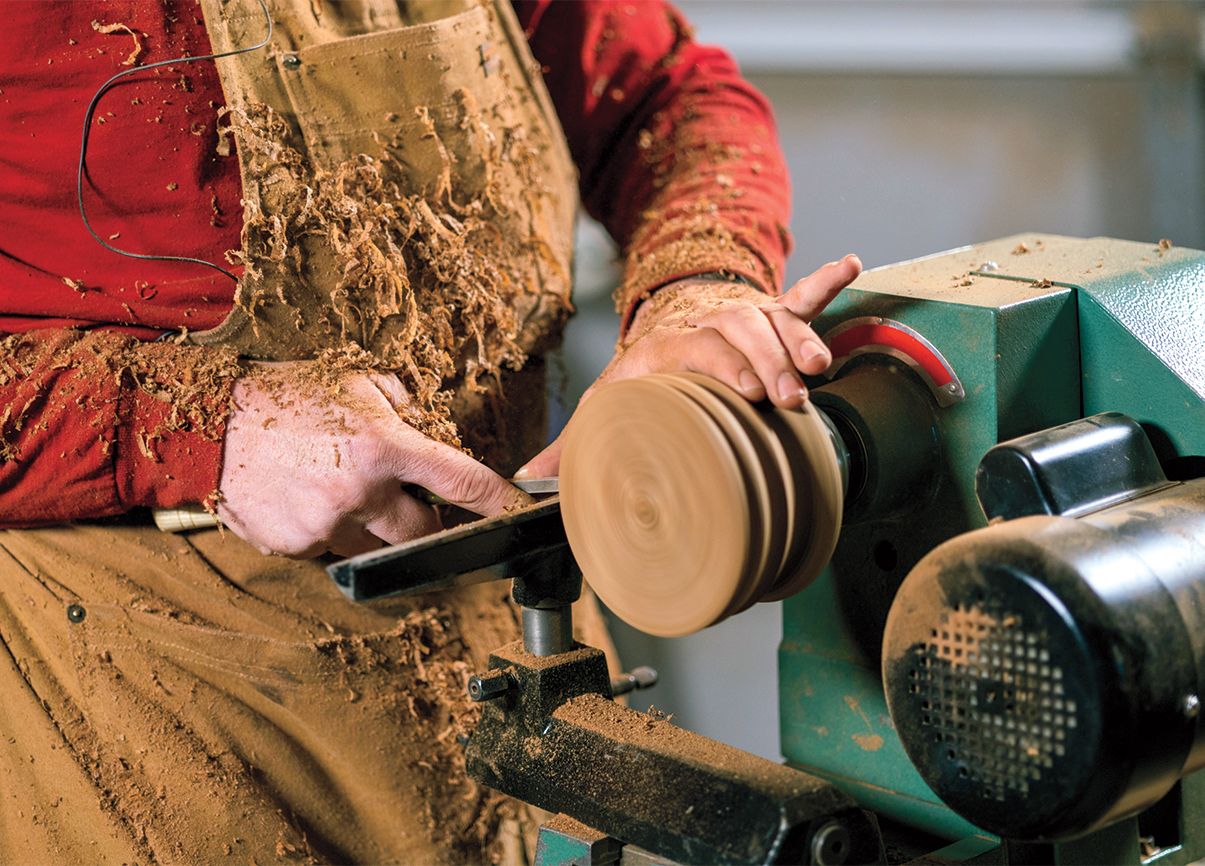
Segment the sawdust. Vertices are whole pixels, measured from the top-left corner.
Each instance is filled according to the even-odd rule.
[[[122,827],[138,850],[134,862],[223,862],[227,846],[234,861],[486,863],[499,854],[498,824],[519,819],[519,808],[473,782],[465,775],[463,741],[476,724],[479,708],[466,698],[467,676],[484,667],[488,650],[517,636],[517,616],[500,584],[469,587],[457,593],[355,606],[336,598],[319,563],[268,560],[231,537],[204,531],[185,540],[147,527],[81,527],[7,534],[2,540],[0,612],[19,621],[4,620],[7,638],[16,634],[18,658],[34,657],[21,636],[32,631],[72,645],[56,647],[53,658],[75,657],[64,692],[45,679],[59,667],[31,664],[23,673],[62,735],[22,742],[48,771],[64,746],[87,780],[86,788],[58,787],[71,822],[96,809]],[[87,614],[65,635],[62,603],[22,603],[42,585],[47,581],[68,599],[79,599]],[[58,862],[90,862],[86,847],[53,857]],[[38,565],[39,576],[17,567],[11,553]],[[11,719],[0,719],[0,737],[13,731]],[[0,758],[0,773],[15,765]]]
[[[91,24],[93,30],[103,34],[125,33],[133,39],[133,47],[129,55],[122,61],[121,66],[134,66],[143,50],[143,46],[137,33],[127,25],[119,22],[115,23],[103,24],[94,19]]]
[[[739,265],[741,274],[773,273],[773,265],[754,252],[750,244],[740,239],[715,218],[713,209],[705,203],[699,203],[663,220],[655,213],[647,214],[651,225],[660,233],[672,236],[672,240],[656,246],[647,246],[639,240],[635,241],[625,269],[624,281],[615,294],[617,309],[623,312],[633,300],[644,300],[671,280],[707,269],[705,264],[718,260]]]
[[[466,774],[463,744],[480,719],[480,705],[465,699],[468,679],[473,672],[452,615],[444,608],[427,608],[407,614],[392,631],[380,636],[337,636],[313,642],[318,653],[336,660],[351,682],[366,683],[383,676],[381,689],[346,688],[346,702],[379,702],[388,713],[400,718],[415,740],[428,746],[414,762],[416,792],[422,796],[425,822],[436,844],[454,862],[477,861],[489,846],[499,822],[515,808],[500,796],[476,784]]]
[[[648,330],[641,323],[655,324],[659,326],[679,325],[693,328],[694,321],[704,316],[709,312],[720,309],[732,301],[746,301],[752,298],[762,298],[766,294],[758,288],[745,283],[738,277],[733,275],[731,282],[716,280],[683,280],[659,290],[645,293],[639,317],[620,343],[619,351],[625,351]]]
[[[233,381],[243,372],[232,352],[143,342],[110,332],[63,331],[46,340],[44,335],[13,335],[0,340],[0,386],[14,386],[16,398],[6,404],[0,419],[0,462],[21,460],[23,450],[32,437],[54,425],[63,416],[83,417],[96,431],[106,452],[112,445],[115,421],[132,410],[111,392],[97,392],[86,384],[111,381],[120,388],[131,388],[171,408],[152,428],[133,431],[140,449],[148,459],[155,459],[156,442],[174,431],[193,431],[215,441],[221,436]],[[46,375],[76,374],[80,387],[52,391],[56,396],[49,404],[38,383]],[[27,427],[25,422],[36,413],[37,423]]]
[[[319,366],[340,373],[360,367],[397,374],[411,399],[412,412],[406,420],[434,439],[457,446],[462,441],[449,409],[457,388],[483,394],[505,370],[520,370],[532,352],[546,348],[532,342],[530,323],[522,315],[540,303],[552,307],[553,332],[569,313],[568,297],[549,296],[531,281],[532,261],[545,270],[560,268],[551,251],[540,240],[507,237],[498,229],[499,217],[528,206],[524,198],[540,188],[539,167],[518,130],[491,130],[480,117],[469,94],[457,92],[461,128],[476,128],[485,142],[485,181],[478,196],[465,196],[457,161],[443,146],[425,109],[417,109],[417,118],[428,126],[424,137],[441,150],[445,169],[432,182],[413,179],[394,142],[384,142],[379,156],[359,155],[328,171],[316,167],[291,141],[287,123],[264,106],[227,112],[258,194],[247,197],[242,250],[229,256],[246,267],[237,299],[258,336],[266,331],[269,315],[292,326],[272,332],[297,356],[314,357],[333,349],[345,363]],[[520,167],[521,189],[505,187],[489,165],[505,160]],[[311,298],[283,288],[308,281]]]

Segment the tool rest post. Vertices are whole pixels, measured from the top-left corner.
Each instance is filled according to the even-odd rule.
[[[514,577],[512,584],[512,598],[522,609],[523,642],[525,650],[535,656],[545,657],[569,651],[574,648],[572,628],[572,603],[580,597],[582,581],[581,573],[569,551],[565,548],[557,553],[542,557],[529,568],[525,568],[522,575]]]

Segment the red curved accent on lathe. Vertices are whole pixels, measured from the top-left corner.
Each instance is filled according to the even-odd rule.
[[[916,362],[939,388],[953,381],[954,377],[941,358],[916,337],[901,330],[884,324],[867,324],[853,327],[833,337],[830,347],[833,357],[837,359],[847,356],[855,350],[866,347],[881,346],[897,350]]]

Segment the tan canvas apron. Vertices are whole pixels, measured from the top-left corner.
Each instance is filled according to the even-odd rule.
[[[263,557],[231,535],[209,530],[178,538],[142,526],[117,524],[0,532],[0,862],[162,863],[387,862],[411,863],[517,861],[513,837],[516,808],[464,779],[456,740],[473,722],[463,691],[465,676],[518,630],[502,583],[422,599],[367,607],[343,600],[318,564]],[[500,144],[540,154],[543,171],[517,203],[497,213],[499,237],[516,245],[505,275],[530,289],[516,294],[519,338],[533,351],[555,335],[568,291],[573,191],[572,166],[545,91],[509,6],[430,0],[406,4],[340,0],[272,3],[278,33],[271,50],[218,63],[231,107],[251,111],[259,100],[282,118],[294,149],[325,171],[391,144],[410,175],[400,181],[425,188],[434,204],[469,201],[487,194],[492,171],[509,185],[530,179],[530,167],[495,158]],[[226,323],[196,341],[229,344],[251,358],[301,358],[337,343],[338,261],[317,236],[302,238],[284,260],[261,262],[239,286],[239,303]],[[215,51],[254,43],[262,32],[262,15],[253,0],[201,0]],[[280,215],[270,154],[240,145],[247,212],[269,222]],[[461,388],[455,409],[458,421],[478,413],[491,396]],[[589,605],[577,617],[596,646],[605,633]],[[540,392],[524,404],[512,388],[506,402],[539,421]],[[265,244],[262,224],[252,219],[247,245]],[[513,444],[523,439],[514,428],[499,437]],[[456,364],[467,375],[473,362],[469,353]]]
[[[243,244],[250,271],[240,282],[234,310],[222,325],[193,339],[234,346],[246,357],[277,360],[311,357],[321,350],[355,341],[394,367],[400,366],[397,347],[430,338],[414,328],[421,318],[406,306],[417,292],[438,293],[457,281],[480,279],[484,268],[512,305],[500,334],[482,335],[536,356],[525,374],[506,373],[501,380],[475,381],[478,343],[469,334],[455,361],[453,416],[471,450],[499,471],[509,471],[538,448],[543,433],[543,369],[537,355],[556,342],[568,308],[576,195],[575,171],[551,101],[508,0],[272,0],[275,34],[270,50],[235,56],[218,64],[228,105],[237,113],[268,106],[294,149],[315,172],[334,172],[366,157],[384,157],[385,181],[424,200],[403,218],[425,225],[409,243],[416,250],[470,223],[486,224],[497,243],[462,273],[456,263],[418,276],[422,285],[400,286],[359,271],[356,264],[381,252],[381,239],[355,262],[338,252],[315,222],[283,252],[273,232],[281,219],[299,222],[297,198],[289,199],[291,174],[272,147],[259,146],[235,123],[247,218]],[[201,0],[215,52],[256,43],[266,27],[259,6],[251,0]],[[362,328],[357,312],[371,306],[370,325]],[[349,206],[364,206],[353,194]]]

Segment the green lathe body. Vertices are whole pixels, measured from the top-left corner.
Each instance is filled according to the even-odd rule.
[[[1001,441],[1104,411],[1120,411],[1142,423],[1165,466],[1200,465],[1205,444],[1205,253],[1162,244],[1026,234],[866,272],[815,324],[821,334],[852,318],[879,317],[901,323],[926,338],[959,378],[966,398],[938,411],[941,446],[940,482],[934,491],[890,516],[847,524],[831,566],[815,585],[784,603],[784,634],[779,655],[782,750],[789,763],[835,782],[867,809],[957,843],[946,855],[962,861],[993,847],[991,841],[973,842],[978,830],[946,808],[921,780],[902,749],[887,713],[879,671],[882,629],[896,588],[918,560],[941,542],[986,523],[973,491],[976,467],[987,450]],[[1136,863],[1141,858],[1134,820],[1057,848],[1059,862]],[[1159,860],[1178,864],[1205,856],[1205,785],[1198,774],[1183,781],[1183,846]]]

